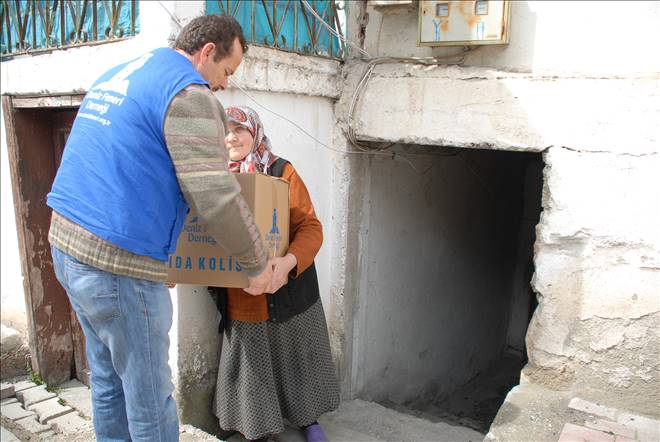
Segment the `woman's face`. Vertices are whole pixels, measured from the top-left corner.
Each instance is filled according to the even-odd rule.
[[[243,160],[251,151],[254,139],[248,129],[238,124],[233,123],[229,123],[229,131],[225,139],[226,147],[228,150],[230,160],[235,161]]]

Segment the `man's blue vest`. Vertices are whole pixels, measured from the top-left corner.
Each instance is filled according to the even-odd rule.
[[[173,97],[190,84],[208,85],[186,57],[170,49],[160,48],[130,62],[113,68],[100,77],[84,98],[67,141],[62,160],[51,191],[47,198],[47,204],[57,212],[111,243],[136,254],[149,256],[165,262],[168,254],[173,252],[189,207],[182,195],[166,145],[163,131],[166,111]]]

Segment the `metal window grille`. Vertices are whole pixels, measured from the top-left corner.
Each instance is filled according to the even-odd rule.
[[[311,55],[339,59],[343,58],[345,51],[341,41],[324,26],[319,21],[305,6],[301,0],[206,0],[206,14],[223,14],[230,15],[237,19],[243,28],[246,39],[249,43],[307,55]],[[338,33],[342,35],[341,16],[344,12],[341,5],[345,3],[332,0],[307,0],[308,4]]]
[[[95,44],[120,40],[136,35],[139,31],[139,1],[133,0],[0,0],[0,55],[4,58],[20,54],[48,51],[53,49]]]

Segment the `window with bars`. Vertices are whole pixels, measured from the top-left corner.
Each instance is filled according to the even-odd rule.
[[[31,53],[69,47],[115,41],[136,35],[139,31],[139,0],[0,0],[0,55],[4,58],[20,54]]]
[[[224,14],[234,16],[243,28],[245,36],[249,43],[304,54],[340,59],[344,56],[340,40],[321,23],[319,17],[341,36],[344,11],[341,6],[346,3],[333,0],[206,0],[206,14]],[[310,8],[317,14],[317,18]]]

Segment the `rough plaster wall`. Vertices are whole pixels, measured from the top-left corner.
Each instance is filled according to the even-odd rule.
[[[529,375],[536,381],[558,386],[572,385],[578,389],[621,392],[622,406],[657,415],[660,394],[660,235],[657,227],[660,223],[660,156],[658,152],[646,155],[581,152],[553,146],[545,155],[546,168],[543,201],[544,211],[537,235],[534,286],[539,295],[540,303],[530,326],[527,343],[530,360]],[[592,396],[599,397],[599,392],[589,391]]]
[[[354,129],[359,139],[364,140],[464,147],[489,147],[495,149],[541,151],[553,145],[585,150],[642,153],[654,152],[657,146],[657,131],[653,130],[658,119],[660,92],[657,86],[660,74],[652,72],[638,77],[618,78],[560,77],[510,73],[484,68],[449,66],[427,67],[416,65],[389,64],[377,66],[371,79],[363,90],[356,109]],[[358,79],[351,75],[347,77],[343,102],[350,102]],[[363,72],[365,63],[354,61],[347,65],[347,70]],[[635,143],[630,143],[630,134],[635,134]]]
[[[435,165],[427,175],[419,176],[410,168],[383,157],[372,158],[369,172],[371,179],[364,216],[369,220],[364,239],[368,243],[364,260],[367,271],[360,302],[362,321],[360,327],[358,375],[356,389],[359,397],[372,400],[390,400],[400,404],[413,399],[430,400],[450,393],[484,368],[505,349],[518,238],[518,227],[522,213],[522,192],[524,165],[512,157],[519,154],[487,152],[463,152],[458,156],[418,156],[415,162]]]
[[[658,40],[660,36],[657,24],[660,14],[660,6],[657,2],[635,1],[613,1],[596,3],[588,1],[512,1],[510,43],[506,45],[482,46],[467,55],[465,65],[470,66],[490,67],[507,71],[562,74],[577,73],[584,75],[624,75],[643,72],[657,72],[660,68],[660,60],[645,49],[646,45]],[[368,7],[369,21],[366,32],[365,49],[373,56],[441,56],[461,52],[461,47],[441,48],[417,47],[418,29],[418,5],[415,1],[413,6],[393,7]]]
[[[181,420],[210,432],[217,430],[217,420],[211,412],[215,389],[222,340],[217,328],[219,317],[216,306],[205,287],[201,287],[181,284],[171,291],[177,306],[175,312],[174,321],[177,325],[175,334],[171,333],[171,354],[174,353],[175,358],[170,358],[171,365],[176,364],[175,395]]]

